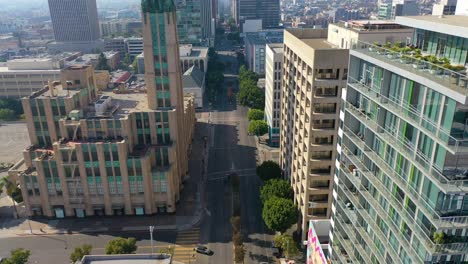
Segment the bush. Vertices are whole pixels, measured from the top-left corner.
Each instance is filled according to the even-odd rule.
[[[270,197],[264,204],[262,215],[264,221],[267,227],[272,230],[280,232],[285,232],[289,228],[295,223],[297,222],[298,216],[298,212],[297,208],[291,200],[282,198],[274,197]]]
[[[241,246],[235,246],[234,253],[234,259],[236,263],[243,263],[245,255],[245,249],[243,245],[239,245]]]
[[[16,119],[16,115],[14,111],[10,109],[8,109],[2,108],[4,109],[0,109],[0,120],[11,121]]]
[[[18,248],[18,249],[13,250],[12,249],[10,258],[4,259],[2,262],[2,264],[26,264],[31,254],[31,252],[22,248]]]
[[[248,112],[247,116],[249,121],[258,120],[264,120],[264,111],[257,109],[250,109]]]
[[[288,199],[292,199],[293,195],[293,191],[288,181],[281,179],[272,179],[267,181],[265,185],[261,187],[260,192],[260,196],[262,203],[264,203],[269,199],[272,197],[275,197]]]
[[[77,262],[82,260],[83,256],[88,255],[90,255],[92,250],[92,246],[89,244],[85,244],[80,247],[76,247],[73,251],[70,256],[70,261],[73,263]]]
[[[105,253],[109,255],[114,254],[132,254],[136,252],[137,248],[136,243],[136,239],[134,238],[129,238],[125,239],[120,237],[115,239],[108,242],[105,248]]]
[[[259,136],[261,136],[267,133],[268,133],[268,126],[266,122],[264,121],[259,120],[255,120],[251,122],[250,123],[248,129],[248,133],[251,134]]]
[[[276,246],[282,249],[285,254],[288,258],[291,257],[297,256],[299,254],[299,250],[293,238],[289,235],[285,234],[280,234],[282,235],[276,235],[274,238],[274,242]]]
[[[282,172],[281,168],[280,167],[276,162],[268,160],[269,161],[264,161],[261,165],[257,166],[256,173],[263,181],[267,181],[268,180],[277,178],[281,178]]]

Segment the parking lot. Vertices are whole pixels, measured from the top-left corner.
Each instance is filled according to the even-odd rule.
[[[15,123],[2,122],[0,125],[0,162],[4,162],[15,163],[20,160],[22,156],[22,152],[30,143],[26,123]]]

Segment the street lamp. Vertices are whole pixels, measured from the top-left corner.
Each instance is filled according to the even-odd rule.
[[[151,255],[155,254],[154,253],[153,242],[153,236],[154,226],[149,226],[150,235],[151,243]]]

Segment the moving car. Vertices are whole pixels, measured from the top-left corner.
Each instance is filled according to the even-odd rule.
[[[209,255],[213,255],[214,253],[213,251],[204,246],[200,245],[198,245],[195,249],[196,252],[202,254]]]

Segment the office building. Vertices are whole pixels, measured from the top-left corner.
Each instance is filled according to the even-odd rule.
[[[24,96],[28,96],[32,93],[41,90],[47,85],[49,80],[56,80],[60,75],[60,70],[63,66],[63,61],[56,60],[52,58],[36,58],[34,59],[17,59],[8,61],[4,67],[0,67],[0,97],[13,98],[20,98]]]
[[[390,3],[383,3],[379,4],[378,19],[385,20],[393,20],[397,16],[415,16],[420,14],[418,1],[414,0],[394,0]]]
[[[134,58],[142,53],[143,53],[144,45],[144,43],[143,38],[139,38],[133,37],[135,38],[129,38],[125,40],[125,42],[127,49],[127,53],[132,61]]]
[[[349,63],[348,84],[342,95],[344,104],[340,113],[341,124],[337,149],[337,171],[334,179],[332,229],[332,262],[343,263],[461,263],[467,262],[468,198],[467,153],[466,136],[468,79],[466,73],[468,46],[468,16],[421,16],[417,17],[396,17],[396,23],[416,29],[410,47],[389,49],[363,42],[351,46]],[[418,56],[419,50],[434,62],[430,63]]]
[[[184,44],[189,44],[200,45],[203,40],[202,23],[202,9],[201,11],[202,4],[201,2],[206,0],[176,0],[177,20],[177,25],[179,37],[179,43]]]
[[[279,147],[280,131],[281,96],[281,88],[283,65],[283,44],[266,44],[265,81],[265,118],[268,125],[269,146]]]
[[[444,15],[455,15],[455,13],[457,5],[457,0],[441,0],[438,4],[434,4],[433,6],[432,15],[435,15],[439,16]]]
[[[280,18],[280,5],[279,0],[235,0],[234,6],[236,15],[235,17],[237,24],[241,24],[241,21],[249,19],[262,19],[262,28],[265,29],[272,28],[276,28],[279,26]]]
[[[330,217],[332,210],[331,206],[337,137],[337,129],[339,125],[339,112],[341,101],[341,90],[346,84],[348,61],[348,50],[339,48],[326,41],[327,34],[326,30],[303,29],[287,29],[284,33],[284,42],[283,75],[281,97],[280,148],[280,165],[286,178],[290,180],[294,193],[294,201],[300,211],[299,228],[302,232],[302,241],[306,238],[309,220],[326,219]]]
[[[87,42],[99,40],[100,35],[97,11],[96,0],[48,0],[51,18],[54,31],[55,39],[58,42],[81,42],[85,41]]]
[[[283,43],[283,30],[269,30],[267,31],[253,32],[249,32],[245,34],[244,43],[245,41],[245,56],[246,62],[250,70],[254,71],[256,73],[262,77],[265,73],[265,56],[266,44],[275,43]]]
[[[205,43],[209,45],[206,46],[213,46],[208,44],[214,44],[215,30],[216,23],[215,25],[215,23],[216,13],[213,13],[214,7],[213,9],[213,5],[215,5],[216,0],[200,0],[201,4],[201,19],[202,39],[203,37]]]
[[[113,215],[138,215],[175,212],[181,189],[182,181],[188,170],[187,159],[195,118],[193,96],[183,96],[181,73],[179,65],[175,6],[172,1],[142,0],[146,78],[146,89],[106,90],[97,92],[93,67],[86,65],[69,67],[62,71],[60,81],[49,82],[49,87],[22,99],[27,122],[31,145],[24,153],[24,160],[10,169],[10,177],[19,180],[26,208],[30,214],[56,218]]]

